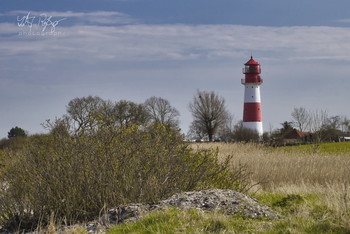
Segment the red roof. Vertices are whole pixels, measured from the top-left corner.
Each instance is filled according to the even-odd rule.
[[[259,65],[259,63],[253,59],[252,55],[251,58],[247,63],[243,64],[246,65]]]
[[[311,135],[311,133],[309,132],[300,132],[299,130],[295,129],[293,129],[293,130],[286,134],[284,138],[287,139],[292,139],[303,138],[303,137]]]

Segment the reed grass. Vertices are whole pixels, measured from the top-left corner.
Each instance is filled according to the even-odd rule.
[[[229,155],[233,155],[232,165],[245,164],[249,168],[252,173],[251,178],[252,183],[260,182],[255,188],[254,192],[258,198],[279,194],[280,195],[297,194],[303,196],[314,195],[318,200],[311,205],[306,203],[307,208],[300,208],[298,216],[303,218],[303,220],[311,220],[315,221],[313,217],[319,208],[322,212],[323,218],[333,225],[339,225],[349,231],[350,228],[350,153],[346,150],[341,151],[337,150],[337,144],[340,148],[344,147],[344,143],[339,143],[328,144],[320,147],[327,149],[328,152],[313,153],[305,147],[305,150],[295,147],[294,149],[289,147],[273,148],[258,144],[252,144],[236,143],[232,144],[216,143],[210,143],[192,146],[194,147],[209,148],[214,148],[218,150],[221,158],[225,158]]]
[[[321,186],[326,188],[330,186],[346,187],[350,177],[350,154],[312,154],[308,151],[291,151],[280,148],[277,149],[255,144],[233,143],[235,144],[213,143],[197,145],[192,147],[211,148],[218,149],[220,157],[224,159],[228,155],[233,155],[232,165],[246,164],[252,172],[252,180],[258,182],[263,189],[271,191],[283,187],[292,185],[297,186]],[[350,186],[347,186],[348,191]]]

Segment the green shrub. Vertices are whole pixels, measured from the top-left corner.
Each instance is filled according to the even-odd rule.
[[[57,125],[52,129],[51,134],[31,137],[21,149],[15,150],[7,150],[3,152],[4,165],[0,178],[0,223],[6,230],[33,229],[37,223],[48,224],[51,213],[55,214],[56,220],[63,220],[67,223],[90,220],[96,218],[105,208],[131,202],[152,202],[168,197],[177,192],[214,187],[223,188],[240,189],[241,180],[244,176],[245,170],[232,171],[229,167],[229,157],[223,162],[218,162],[218,151],[206,150],[195,151],[186,145],[178,132],[160,125],[142,126],[131,126],[121,129],[117,129],[113,127],[101,127],[92,134],[71,135],[63,125]]]
[[[294,204],[300,204],[303,200],[302,196],[297,194],[290,194],[285,197],[284,197],[280,200],[274,203],[273,206],[284,207],[282,208],[292,206]]]

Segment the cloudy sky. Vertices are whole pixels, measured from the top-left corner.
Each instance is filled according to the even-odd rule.
[[[46,120],[62,116],[66,110],[66,106],[72,98],[92,95],[115,101],[128,100],[140,103],[152,96],[167,98],[180,112],[181,129],[186,133],[192,118],[187,106],[197,90],[214,91],[225,98],[228,110],[234,115],[237,121],[242,119],[243,101],[243,87],[240,83],[243,64],[252,56],[261,63],[264,82],[261,88],[264,131],[279,128],[282,121],[291,120],[290,115],[294,107],[304,107],[311,110],[326,110],[331,115],[342,115],[350,118],[350,0],[342,0],[191,0],[56,0],[50,1],[0,0],[0,138],[5,137],[12,127],[18,126],[33,134],[46,132],[40,125]]]

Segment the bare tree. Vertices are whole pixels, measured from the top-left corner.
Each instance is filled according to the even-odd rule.
[[[314,110],[316,111],[311,111],[309,117],[309,128],[311,132],[316,133],[314,132],[319,132],[325,127],[328,122],[328,112],[324,110]]]
[[[228,118],[229,114],[225,106],[225,102],[224,98],[220,97],[212,91],[213,92],[201,91],[197,91],[197,94],[193,98],[192,102],[189,105],[189,109],[192,113],[193,121],[190,127],[192,131],[196,132],[200,132],[208,136],[209,141],[212,141],[214,135],[219,128],[224,126]]]
[[[327,123],[328,127],[334,129],[340,129],[341,125],[342,119],[340,116],[336,115],[337,116],[332,116],[328,118]]]
[[[341,122],[340,126],[341,130],[344,134],[350,134],[350,121],[346,116],[342,116],[341,118]]]
[[[105,101],[99,97],[88,96],[88,97],[79,98],[75,98],[71,100],[68,104],[67,109],[68,116],[73,120],[75,129],[75,132],[84,132],[88,130],[91,130],[95,128],[97,124],[97,120],[96,117],[102,104]]]
[[[316,111],[309,112],[309,119],[310,117],[309,125],[309,129],[311,133],[312,131],[313,145],[313,151],[316,152],[319,150],[320,143],[323,141],[324,136],[324,130],[326,125],[328,121],[328,112],[324,110],[314,110]]]
[[[109,126],[120,127],[126,126],[131,123],[136,124],[148,124],[149,116],[143,104],[138,104],[130,101],[122,100],[116,103],[108,100],[104,100],[99,97],[87,96],[89,97],[75,98],[69,102],[67,108],[67,121],[72,122],[70,126],[73,126],[72,132],[81,134],[86,133],[90,134],[96,132],[98,129]]]
[[[188,138],[195,138],[197,140],[202,139],[204,138],[206,134],[199,128],[196,126],[199,126],[199,122],[198,124],[197,121],[192,121],[189,128],[188,135],[187,133]]]
[[[237,121],[234,115],[230,113],[228,113],[227,120],[224,125],[219,128],[217,132],[217,134],[219,138],[219,140],[224,141],[232,141],[234,138],[235,130],[237,122]]]
[[[136,124],[143,124],[147,123],[149,119],[149,115],[146,110],[145,106],[142,104],[138,104],[130,101],[122,100],[115,104],[114,111],[114,117],[116,122],[118,126],[126,126],[131,123]]]
[[[257,131],[247,128],[246,129],[243,125],[243,121],[239,121],[234,127],[233,137],[235,141],[242,142],[258,142],[260,138],[260,137]]]
[[[117,120],[117,116],[115,112],[115,109],[116,103],[112,101],[108,100],[104,100],[100,106],[99,108],[99,112],[97,116],[99,122],[101,127],[114,126],[118,126]]]
[[[153,97],[155,96],[148,98],[144,103],[144,105],[146,109],[150,116],[151,121],[155,123],[163,125],[169,127],[174,127],[178,126],[179,122],[179,112],[176,108],[172,107],[169,101],[160,97]]]
[[[294,108],[293,112],[291,114],[292,118],[293,118],[294,122],[293,124],[302,132],[306,130],[307,129],[309,124],[310,118],[308,111],[303,107],[298,107],[300,108]]]

